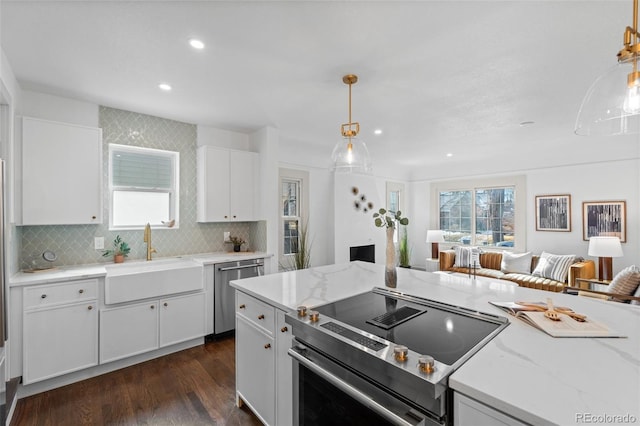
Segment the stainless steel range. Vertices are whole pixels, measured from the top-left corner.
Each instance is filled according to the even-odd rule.
[[[291,325],[295,339],[289,354],[294,360],[294,424],[302,425],[329,424],[369,424],[437,425],[452,424],[451,401],[448,378],[457,368],[509,324],[506,318],[463,308],[380,288],[371,291],[321,306],[310,312],[302,307],[295,313],[287,314],[286,322]]]

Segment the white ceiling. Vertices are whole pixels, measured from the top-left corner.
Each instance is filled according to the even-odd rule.
[[[589,85],[615,62],[615,55],[622,46],[623,29],[632,23],[632,0],[576,1],[267,1],[0,1],[0,43],[22,88],[84,100],[104,105],[189,122],[245,132],[272,125],[280,131],[282,159],[326,166],[334,143],[339,139],[340,125],[348,121],[348,87],[342,83],[342,75],[355,72],[360,80],[353,88],[353,119],[361,124],[361,138],[367,142],[373,158],[375,174],[416,180],[501,172],[560,165],[638,157],[638,137],[590,138],[572,134],[577,111]],[[195,51],[186,42],[193,36],[207,44],[203,51]],[[156,87],[161,82],[172,84],[173,90],[167,94]],[[377,127],[384,131],[379,137],[372,133]],[[534,125],[520,126],[522,121],[535,121]]]

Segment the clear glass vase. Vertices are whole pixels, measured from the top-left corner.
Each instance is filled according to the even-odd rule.
[[[397,284],[397,280],[396,261],[395,262],[396,252],[394,242],[393,240],[395,228],[394,227],[390,227],[386,229],[387,238],[386,251],[385,274],[385,287],[396,288]]]

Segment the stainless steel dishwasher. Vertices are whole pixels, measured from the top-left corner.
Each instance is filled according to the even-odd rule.
[[[214,335],[218,335],[229,332],[235,329],[235,290],[229,285],[230,281],[240,279],[264,275],[264,258],[228,262],[215,265],[214,288]]]

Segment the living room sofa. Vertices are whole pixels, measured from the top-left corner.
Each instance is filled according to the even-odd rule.
[[[474,268],[477,276],[487,277],[514,282],[520,286],[556,292],[561,292],[566,285],[576,287],[576,278],[595,279],[595,263],[591,260],[584,260],[578,257],[568,268],[567,278],[564,282],[542,276],[532,274],[539,262],[540,256],[532,255],[529,273],[519,272],[510,272],[501,270],[503,253],[499,251],[482,251],[479,255],[479,263],[478,267]],[[440,252],[439,263],[440,271],[447,271],[467,274],[475,272],[468,267],[454,266],[456,254],[454,250],[444,250]]]

